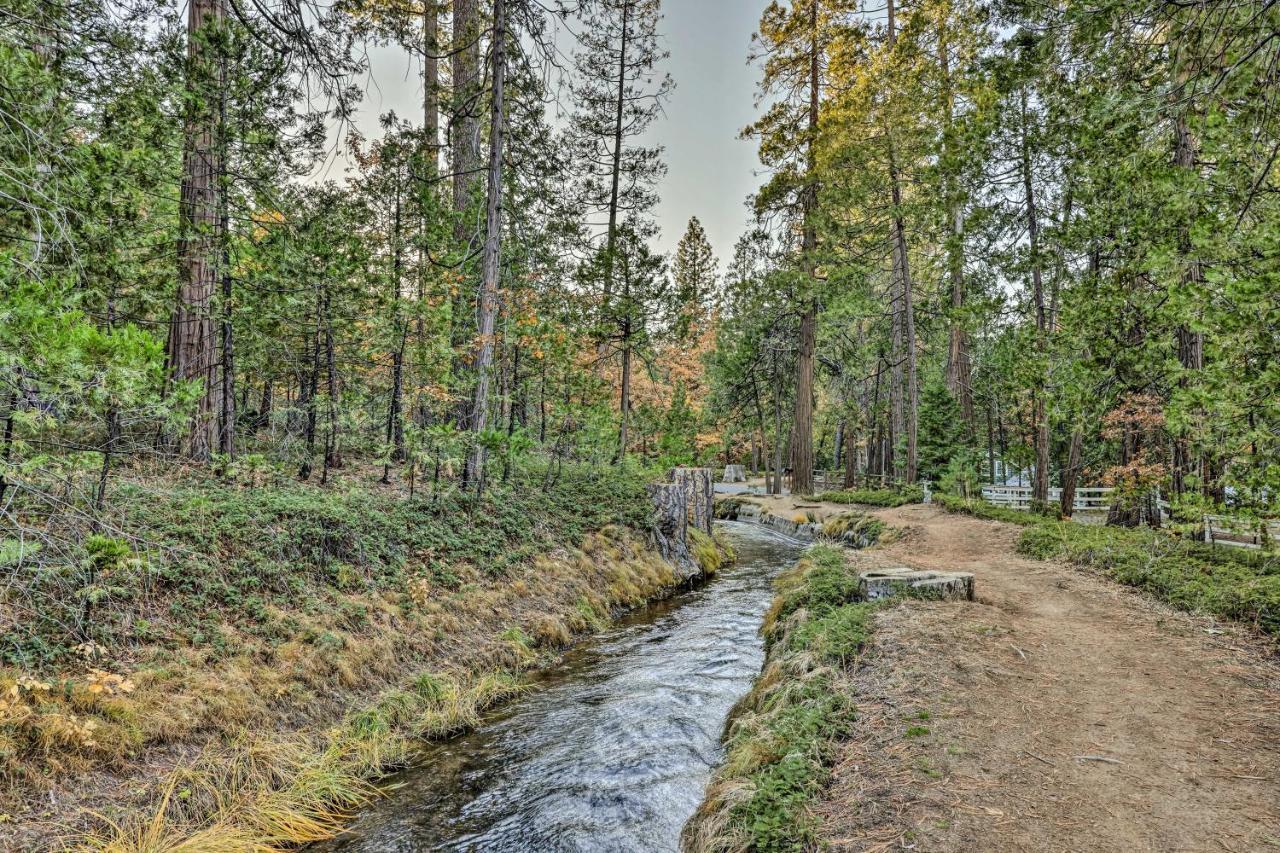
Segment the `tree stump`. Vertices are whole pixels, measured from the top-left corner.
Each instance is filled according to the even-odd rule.
[[[707,468],[680,468],[672,469],[668,477],[672,482],[684,489],[689,522],[707,534],[711,535],[714,515],[714,476],[712,470]]]
[[[687,490],[683,483],[649,484],[647,490],[657,514],[654,532],[655,545],[664,559],[676,566],[687,571],[690,577],[698,573],[698,567],[688,547],[688,531],[689,516]]]
[[[875,600],[902,595],[915,598],[972,601],[974,597],[974,575],[970,573],[915,570],[904,568],[888,568],[865,572],[859,574],[859,593],[864,600]]]
[[[745,466],[741,465],[731,465],[726,466],[723,473],[722,482],[727,484],[743,482],[746,482],[746,477]]]

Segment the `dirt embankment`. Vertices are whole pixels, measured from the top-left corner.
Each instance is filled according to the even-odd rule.
[[[1015,553],[1017,529],[918,505],[874,513],[904,532],[896,542],[876,552],[850,554],[855,561],[975,572],[979,599],[972,603],[909,603],[879,613],[870,651],[855,684],[859,715],[819,809],[826,843],[835,850],[1024,851],[1280,851],[1280,666],[1273,647],[1240,629],[1181,614],[1117,585],[1067,566],[1024,559]]]
[[[345,631],[322,625],[338,641],[325,645],[290,643],[267,654],[134,674],[135,688],[112,698],[109,712],[145,734],[129,753],[100,755],[71,745],[46,755],[52,764],[41,777],[35,764],[0,771],[0,850],[43,850],[86,842],[112,851],[285,849],[339,832],[348,813],[377,793],[368,780],[408,759],[415,738],[444,736],[471,726],[482,710],[519,690],[518,673],[545,663],[577,637],[603,627],[613,614],[674,591],[680,579],[640,533],[614,526],[585,537],[579,548],[561,548],[501,577],[466,568],[448,587],[422,579],[402,601],[389,593],[370,603],[367,624]],[[32,727],[66,714],[51,684],[36,697],[45,703],[27,714]],[[101,744],[120,735],[124,726],[104,724],[93,731]]]

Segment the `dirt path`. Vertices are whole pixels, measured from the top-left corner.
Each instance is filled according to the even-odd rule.
[[[879,618],[874,646],[859,680],[860,719],[838,763],[821,812],[826,840],[836,850],[1019,851],[1280,851],[1280,666],[1273,651],[1237,630],[1174,612],[1108,581],[1062,565],[1019,558],[1014,549],[1018,531],[1012,527],[916,506],[875,513],[907,534],[885,550],[853,555],[854,560],[973,571],[980,600],[971,604],[915,603],[886,610]]]

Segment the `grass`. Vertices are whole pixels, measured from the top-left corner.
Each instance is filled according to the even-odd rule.
[[[824,522],[822,532],[825,537],[859,547],[868,547],[876,543],[884,532],[885,526],[883,522],[875,517],[855,512],[847,512],[828,519]]]
[[[690,549],[702,572],[705,577],[714,577],[724,565],[731,563],[737,558],[730,544],[718,535],[708,535],[698,528],[690,526],[688,532]]]
[[[950,512],[965,514],[985,520],[993,520],[1023,526],[1032,526],[1047,520],[1049,516],[998,506],[981,499],[967,499],[947,494],[935,493],[932,498],[935,503]]]
[[[750,693],[735,710],[726,741],[726,759],[709,786],[706,800],[684,831],[685,849],[701,852],[746,850],[785,851],[812,849],[816,828],[808,809],[825,782],[839,742],[846,735],[855,711],[846,678],[867,641],[875,605],[856,601],[857,580],[839,547],[819,545],[777,580],[775,598],[764,627],[767,655],[765,667]]]
[[[830,491],[816,495],[813,499],[824,502],[843,504],[855,504],[882,507],[896,507],[923,501],[923,490],[916,487],[909,487],[901,490],[889,489],[873,489]]]
[[[1058,559],[1099,572],[1117,581],[1138,588],[1182,610],[1243,622],[1270,634],[1280,634],[1280,556],[1248,549],[1218,546],[1178,537],[1167,531],[1144,528],[1135,529],[1081,524],[947,496],[935,496],[936,501],[951,512],[963,512],[977,517],[1012,523],[1025,528],[1017,544],[1018,552],[1041,560]]]

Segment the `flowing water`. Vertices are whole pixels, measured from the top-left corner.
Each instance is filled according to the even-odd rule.
[[[418,767],[392,780],[400,787],[361,816],[346,836],[315,849],[327,851],[601,851],[676,851],[682,826],[698,805],[711,772],[722,757],[720,737],[730,708],[749,688],[764,659],[758,629],[770,598],[771,578],[795,560],[803,545],[759,526],[725,522],[724,531],[738,553],[738,562],[703,587],[639,610],[611,630],[569,651],[561,663],[535,677],[531,692],[510,704],[469,735],[425,747]]]

